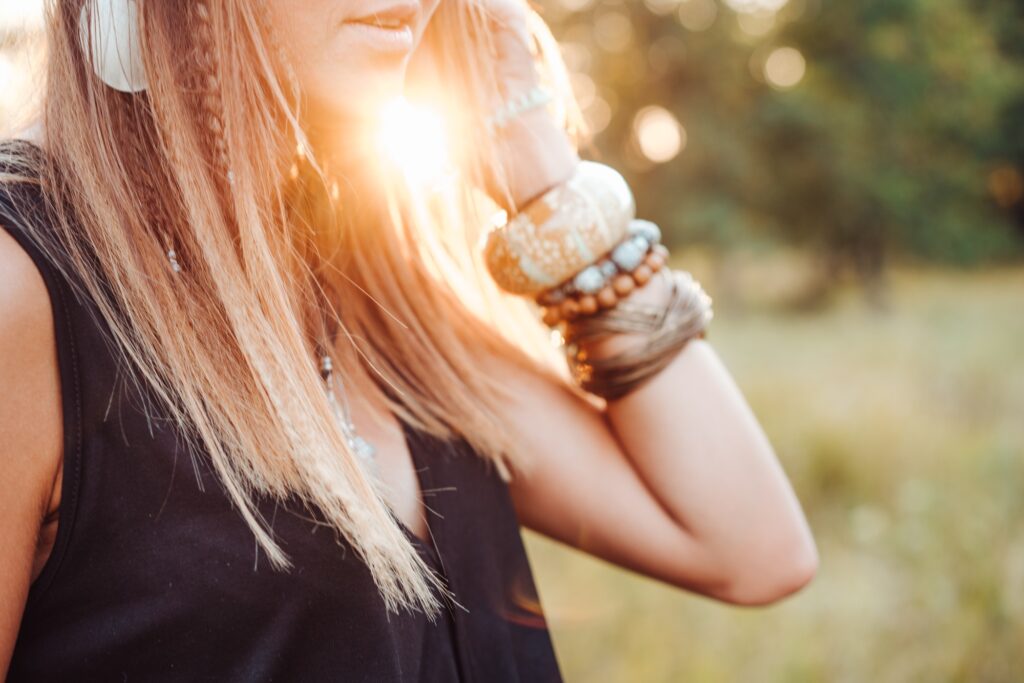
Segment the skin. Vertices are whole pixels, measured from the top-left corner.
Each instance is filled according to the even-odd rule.
[[[509,486],[522,525],[620,566],[678,587],[737,605],[763,605],[779,600],[809,583],[819,563],[815,544],[796,497],[765,434],[724,365],[708,342],[694,339],[654,380],[603,408],[542,375],[529,373],[501,358],[480,357],[479,364],[517,391],[506,412],[526,451],[535,455],[533,468]],[[52,548],[59,511],[63,435],[59,378],[52,315],[46,287],[31,260],[5,231],[0,231],[0,378],[5,398],[0,408],[0,554],[0,675],[6,672],[30,584],[36,578]],[[364,118],[374,102],[398,94],[414,54],[383,57],[341,26],[345,18],[361,16],[381,5],[364,0],[271,0],[269,4],[316,120]],[[564,135],[542,109],[521,116],[506,132],[506,166],[514,199],[519,204],[570,176],[578,160]],[[426,539],[429,529],[417,479],[396,418],[378,405],[353,399],[352,416],[359,432],[376,446],[390,506],[413,532]],[[525,14],[514,0],[486,0],[501,31],[499,42],[500,70],[508,93],[526,90],[537,80],[525,41]],[[667,299],[666,280],[655,278],[630,298],[653,303]],[[643,341],[634,335],[621,335],[591,351],[602,356]],[[439,0],[420,1],[414,31],[417,41]],[[370,379],[362,376],[350,384],[355,395]],[[25,136],[43,142],[39,132]],[[354,92],[367,93],[354,102]]]
[[[428,23],[441,0],[303,0],[302,4],[283,0],[268,0],[267,6],[272,24],[288,56],[307,103],[312,109],[308,118],[319,125],[329,119],[335,129],[339,118],[372,118],[382,102],[401,93],[406,73],[414,52],[390,52],[373,48],[353,21],[383,11],[399,2],[415,9],[416,17],[411,23],[415,44],[419,44]]]

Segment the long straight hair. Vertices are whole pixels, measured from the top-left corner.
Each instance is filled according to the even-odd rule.
[[[501,412],[508,390],[480,369],[488,356],[501,357],[564,381],[567,373],[531,305],[498,291],[482,265],[477,247],[483,225],[479,186],[502,186],[498,150],[482,123],[494,89],[493,42],[486,16],[476,0],[443,0],[420,48],[432,55],[434,86],[444,88],[454,128],[469,139],[455,157],[460,176],[457,184],[425,197],[400,184],[334,183],[302,131],[301,95],[259,2],[141,2],[141,39],[148,89],[136,96],[113,91],[95,78],[79,40],[79,17],[86,0],[56,0],[47,7],[47,79],[40,117],[46,134],[45,155],[4,159],[40,181],[47,206],[46,219],[30,229],[39,243],[101,312],[132,380],[147,387],[181,429],[195,457],[208,457],[228,494],[277,570],[290,565],[259,514],[256,498],[296,496],[321,514],[365,561],[388,609],[418,608],[435,617],[443,589],[390,514],[378,484],[360,467],[331,411],[316,364],[317,344],[337,330],[341,342],[328,348],[345,387],[354,367],[366,368],[374,383],[360,399],[386,406],[408,424],[444,439],[463,438],[507,480],[530,466]],[[556,47],[541,19],[530,13],[541,66],[555,88],[567,82]],[[579,123],[574,100],[563,87],[559,105],[568,130]],[[166,252],[172,244],[183,269],[173,273]]]

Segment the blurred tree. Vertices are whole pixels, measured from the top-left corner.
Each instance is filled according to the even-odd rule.
[[[642,212],[663,224],[671,241],[730,245],[781,241],[814,250],[831,278],[850,267],[868,283],[876,283],[889,254],[962,265],[1018,257],[1024,252],[1022,169],[1024,165],[1024,12],[1019,3],[976,0],[864,0],[854,3],[829,0],[663,0],[562,0],[542,8],[561,40],[586,112],[596,125],[595,154],[624,169],[636,189]],[[678,118],[681,137],[636,115],[653,104]]]

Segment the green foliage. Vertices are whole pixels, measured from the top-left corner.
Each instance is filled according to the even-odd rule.
[[[574,13],[553,2],[544,7],[557,35],[569,43],[570,66],[586,72],[597,84],[597,96],[612,106],[612,121],[594,138],[599,157],[626,170],[637,192],[641,212],[661,223],[675,244],[697,242],[729,247],[754,241],[785,242],[814,250],[834,269],[849,264],[864,275],[877,274],[888,255],[967,265],[1024,255],[1024,198],[1018,190],[1024,160],[1024,6],[1009,0],[861,0],[792,0],[775,13],[773,28],[760,36],[739,29],[743,18],[721,3],[710,27],[695,32],[682,26],[677,7],[714,3],[710,0],[632,2],[599,0]],[[673,112],[687,132],[687,145],[678,157],[661,165],[652,164],[636,151],[633,115],[647,105],[659,105]],[[773,87],[764,76],[764,59],[778,46],[795,47],[806,59],[806,74],[794,88]],[[993,170],[1007,167],[1012,186],[997,204],[990,187]],[[627,16],[631,33],[625,38],[607,39],[610,15]]]
[[[719,306],[710,337],[762,422],[807,514],[819,548],[820,568],[812,583],[796,595],[762,610],[732,607],[639,577],[531,534],[527,537],[542,599],[567,681],[737,683],[954,681],[1004,683],[1022,680],[1024,661],[1024,499],[1019,490],[1024,477],[1023,367],[1018,339],[1024,338],[1024,319],[1019,314],[1024,291],[1024,272],[1021,268],[966,272],[897,268],[891,269],[891,305],[884,315],[865,307],[856,292],[840,287],[835,305],[814,315]],[[702,276],[713,293],[722,282]]]

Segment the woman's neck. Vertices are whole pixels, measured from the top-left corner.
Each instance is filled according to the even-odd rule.
[[[332,113],[320,113],[308,117],[304,124],[307,136],[319,160],[337,173],[347,175],[367,169],[377,158],[377,129],[379,117],[366,111],[344,114]]]

